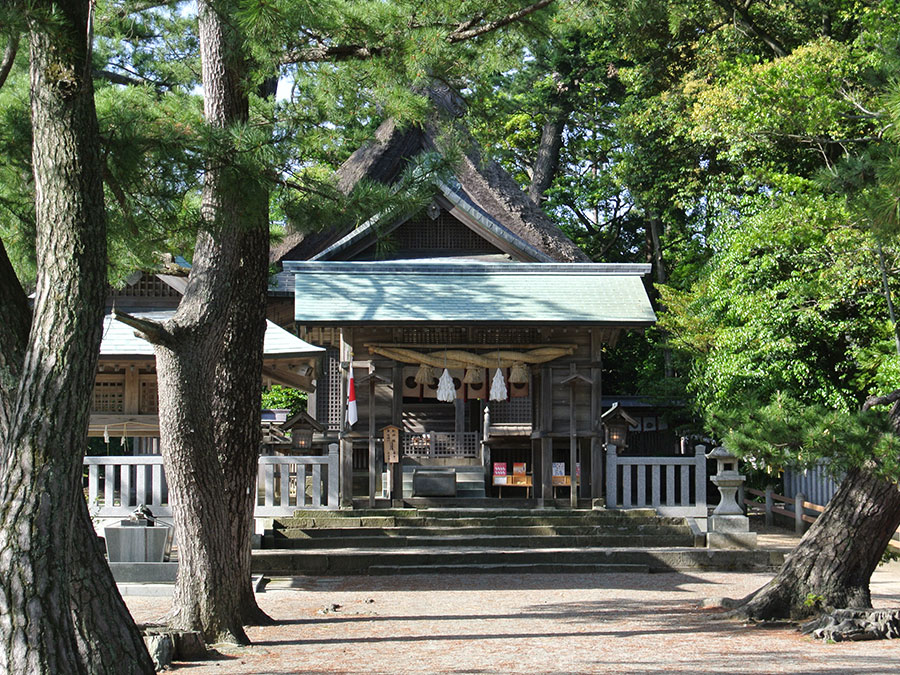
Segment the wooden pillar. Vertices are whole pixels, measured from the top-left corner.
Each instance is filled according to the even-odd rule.
[[[346,420],[346,413],[348,369],[352,367],[350,360],[352,355],[350,342],[351,336],[351,329],[341,329],[339,336],[339,356],[342,374],[341,381],[340,427],[341,431],[340,446],[340,502],[342,507],[352,507],[353,489],[353,450],[352,441],[346,435],[349,431]]]
[[[569,404],[569,423],[570,427],[569,432],[569,448],[570,460],[569,464],[570,482],[570,506],[573,510],[577,508],[578,488],[578,478],[576,468],[577,461],[576,410],[576,387],[577,381],[574,377],[575,373],[575,365],[573,362],[571,369],[572,378],[569,384],[570,399]]]
[[[603,430],[600,416],[602,412],[602,342],[599,329],[595,327],[591,329],[591,404],[590,408],[592,436],[590,442],[590,453],[591,457],[590,466],[590,496],[592,500],[603,498],[603,463],[602,459],[603,445]]]
[[[126,414],[139,414],[140,392],[140,378],[137,366],[133,364],[123,366],[125,376],[124,389],[123,412]]]
[[[369,469],[368,492],[368,501],[370,510],[375,507],[375,493],[377,481],[376,473],[378,468],[376,462],[375,423],[375,393],[376,379],[374,365],[370,362],[368,382],[368,414],[369,418],[368,441],[368,465]]]
[[[552,374],[552,368],[546,365],[541,370],[540,418],[541,422],[541,464],[540,468],[541,486],[540,499],[542,503],[553,500],[552,480],[552,473],[553,447],[552,440],[549,436],[552,430],[553,422],[553,402],[552,395],[553,391]]]
[[[401,439],[402,437],[402,410],[403,388],[403,371],[401,363],[394,363],[392,370],[392,403],[391,424],[401,429]],[[403,497],[402,490],[402,443],[399,463],[391,464],[391,480],[392,482],[391,493],[392,500],[400,500],[402,504]]]

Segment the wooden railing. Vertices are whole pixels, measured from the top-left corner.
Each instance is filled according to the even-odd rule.
[[[677,515],[707,517],[706,484],[707,480],[705,446],[697,445],[693,456],[648,457],[644,456],[619,456],[615,446],[609,445],[607,451],[606,474],[606,502],[608,508],[624,509],[633,508],[653,508],[663,515]]]
[[[100,518],[112,518],[128,516],[141,505],[147,505],[155,517],[172,518],[172,509],[162,458],[158,456],[88,456],[83,459],[88,471],[86,486],[89,510],[93,516]],[[259,477],[257,483],[257,499],[254,516],[258,518],[290,515],[297,509],[338,509],[339,466],[338,445],[332,444],[327,456],[264,456],[259,458]]]
[[[824,506],[808,501],[803,493],[797,493],[794,498],[778,494],[771,488],[762,491],[751,488],[744,488],[741,503],[746,508],[748,515],[755,514],[764,514],[766,525],[773,525],[775,515],[779,515],[794,521],[796,533],[801,534],[805,531],[807,524],[813,523],[821,512],[825,510]],[[791,510],[784,507],[788,505],[792,506]]]
[[[478,458],[480,449],[478,432],[436,432],[432,431],[419,434],[406,433],[402,434],[402,448],[404,456],[424,458]]]

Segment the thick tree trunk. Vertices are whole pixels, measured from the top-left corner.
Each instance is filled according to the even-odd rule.
[[[106,284],[106,226],[98,151],[100,144],[90,76],[90,44],[88,40],[88,1],[30,4],[29,8],[32,116],[38,270],[36,296],[28,334],[21,334],[29,313],[23,309],[18,281],[6,277],[0,300],[6,325],[0,335],[0,348],[4,353],[4,379],[0,388],[5,420],[0,430],[0,560],[5,574],[0,575],[0,672],[31,673],[94,672],[93,663],[82,662],[70,607],[71,555],[74,517],[84,505],[80,490],[81,464],[100,340],[100,330]],[[152,672],[152,668],[131,667],[143,646],[113,644],[109,647],[121,672]],[[0,274],[8,276],[10,271],[4,250],[0,264]],[[81,644],[93,644],[100,637],[94,634]]]
[[[814,612],[815,608],[807,603],[808,599],[820,599],[821,605],[842,608],[856,608],[871,607],[869,580],[883,553],[891,536],[900,524],[900,488],[859,468],[849,472],[825,510],[814,523],[772,581],[747,598],[733,611],[734,615],[753,619],[802,618]]]
[[[76,500],[76,510],[73,532],[75,538],[70,563],[71,608],[79,652],[88,672],[94,675],[137,675],[154,673],[155,669],[142,637],[120,595],[105,558],[105,553],[92,525],[87,505],[79,488]]]
[[[529,196],[534,203],[540,206],[545,193],[552,183],[558,168],[564,129],[568,119],[568,110],[555,112],[544,124],[539,145],[532,170],[532,177],[528,192]]]
[[[189,281],[176,316],[155,339],[159,382],[161,447],[175,509],[175,523],[180,559],[170,623],[177,628],[201,631],[207,641],[249,642],[241,624],[265,620],[250,590],[250,540],[260,438],[259,411],[268,263],[268,194],[235,165],[233,155],[220,150],[208,162],[201,207],[202,224]],[[210,126],[224,130],[248,122],[249,106],[243,45],[225,5],[204,0],[198,3],[206,120]]]

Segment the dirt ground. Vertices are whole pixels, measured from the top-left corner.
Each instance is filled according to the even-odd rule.
[[[740,573],[669,573],[661,574],[525,574],[514,577],[494,574],[433,576],[415,575],[380,577],[300,578],[274,580],[258,598],[263,609],[279,622],[274,626],[248,629],[254,645],[244,648],[218,646],[218,658],[200,662],[175,664],[174,671],[192,675],[270,673],[723,673],[894,673],[900,671],[900,641],[889,641],[827,644],[804,637],[793,628],[749,626],[719,618],[715,611],[698,609],[702,598],[744,596],[767,581],[768,575]],[[872,581],[874,606],[900,607],[900,562],[879,568]],[[170,598],[129,596],[125,599],[138,622],[153,619],[167,610]]]

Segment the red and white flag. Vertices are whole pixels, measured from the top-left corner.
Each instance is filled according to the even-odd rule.
[[[346,419],[348,426],[352,426],[357,422],[358,418],[357,402],[356,397],[352,364],[349,370],[348,391],[347,410]]]

